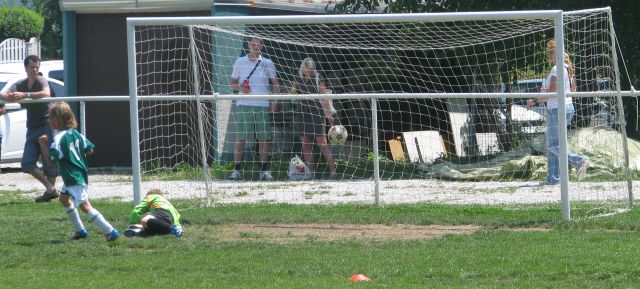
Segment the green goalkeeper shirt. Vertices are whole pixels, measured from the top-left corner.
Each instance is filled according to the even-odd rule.
[[[180,215],[171,203],[167,199],[160,195],[154,194],[150,194],[145,197],[132,211],[129,216],[128,223],[131,224],[139,224],[143,215],[150,212],[154,212],[159,209],[164,210],[171,214],[173,221],[172,225],[177,226],[181,226],[180,221]]]
[[[83,135],[74,129],[57,131],[49,151],[50,159],[58,165],[59,172],[62,177],[65,186],[88,185],[88,167],[86,158],[86,154],[92,152],[94,148],[94,144]]]

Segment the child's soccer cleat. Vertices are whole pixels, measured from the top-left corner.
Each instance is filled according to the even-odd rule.
[[[234,170],[231,175],[230,175],[228,179],[231,180],[239,180],[241,179],[241,175],[240,171],[236,170]]]
[[[118,231],[114,228],[111,233],[110,233],[106,235],[106,239],[108,242],[113,241],[114,241],[120,237],[120,235]]]
[[[128,229],[124,230],[124,235],[127,237],[136,237],[141,236],[143,229],[134,227],[129,227]]]
[[[259,175],[260,180],[272,180],[273,178],[269,171],[262,171]]]
[[[173,234],[176,238],[180,238],[183,234],[183,227],[181,226],[172,226],[171,229],[171,234]]]
[[[76,240],[83,239],[88,237],[88,231],[86,229],[82,229],[81,231],[75,232],[71,238],[71,240]]]

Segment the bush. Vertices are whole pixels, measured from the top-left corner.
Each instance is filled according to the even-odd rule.
[[[27,40],[32,37],[38,37],[42,34],[44,27],[44,18],[36,13],[24,7],[0,7],[0,41],[9,38],[18,38]]]

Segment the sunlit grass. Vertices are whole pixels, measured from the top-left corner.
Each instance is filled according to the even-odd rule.
[[[540,288],[542,283],[547,288],[634,288],[640,286],[640,278],[635,265],[640,257],[640,235],[639,210],[604,217],[567,222],[560,220],[560,205],[478,206],[460,206],[427,204],[395,205],[383,207],[372,205],[301,205],[269,204],[221,205],[209,208],[194,200],[173,201],[183,217],[186,233],[181,240],[169,236],[141,239],[124,238],[109,244],[94,224],[86,224],[91,234],[87,240],[69,241],[72,230],[66,215],[58,203],[34,204],[32,199],[18,193],[3,191],[0,195],[0,262],[0,288],[64,288],[69,287],[112,288],[139,288],[140,276],[149,276],[141,287],[150,288],[347,288],[356,287],[379,288]],[[364,241],[349,239],[338,241],[323,241],[314,234],[304,234],[298,239],[284,243],[272,241],[270,235],[250,230],[238,232],[235,240],[221,241],[218,228],[235,224],[356,224],[477,225],[484,229],[465,235],[447,235],[441,238],[409,241],[392,240]],[[96,200],[92,204],[120,230],[125,227],[132,203],[109,200]],[[374,280],[367,284],[349,284],[348,277],[356,273],[362,273]],[[594,210],[595,205],[575,204],[577,211]]]

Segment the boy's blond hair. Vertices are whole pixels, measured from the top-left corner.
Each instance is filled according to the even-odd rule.
[[[162,196],[163,194],[161,190],[159,189],[152,189],[148,191],[146,195],[148,196],[149,195],[158,195]]]
[[[59,102],[55,102],[51,104],[48,111],[49,113],[49,117],[58,120],[63,127],[67,129],[73,129],[77,128],[77,123],[73,112],[68,103],[63,101]]]

